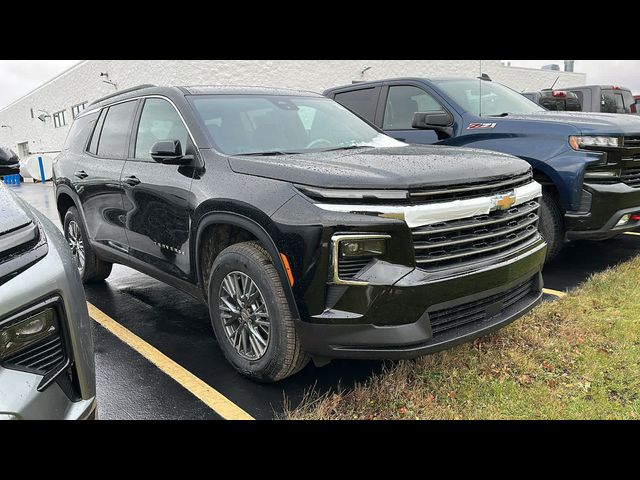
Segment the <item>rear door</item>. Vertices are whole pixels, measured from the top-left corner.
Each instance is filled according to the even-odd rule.
[[[630,91],[622,88],[615,88],[611,89],[601,89],[601,111],[608,113],[619,113],[623,114],[634,113],[635,107],[635,101]]]
[[[380,86],[367,86],[369,87],[358,88],[353,90],[337,92],[331,96],[334,100],[368,121],[372,123],[376,123],[376,114],[381,88]]]
[[[174,105],[166,99],[154,97],[145,99],[139,110],[133,132],[128,159],[122,173],[125,225],[130,255],[137,260],[186,281],[192,280],[191,275],[189,247],[189,236],[192,207],[190,192],[194,169],[188,166],[166,165],[155,162],[149,153],[154,143],[161,140],[179,140],[184,153],[196,154],[195,148],[184,122]]]
[[[124,214],[120,176],[125,163],[134,116],[138,104],[138,100],[131,100],[103,108],[93,130],[92,137],[82,158],[75,166],[74,180],[82,207],[89,236],[96,243],[123,252],[127,252],[127,243],[124,231]]]

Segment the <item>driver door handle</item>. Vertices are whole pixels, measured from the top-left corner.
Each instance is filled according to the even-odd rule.
[[[141,181],[135,176],[129,176],[124,179],[124,183],[125,183],[131,186],[135,186],[141,183]]]

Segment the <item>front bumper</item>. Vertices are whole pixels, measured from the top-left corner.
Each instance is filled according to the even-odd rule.
[[[624,214],[640,212],[640,188],[633,188],[623,183],[607,184],[599,184],[585,183],[583,188],[592,195],[591,208],[590,212],[583,214],[570,212],[565,214],[566,236],[567,240],[581,239],[604,240],[615,236],[626,231],[630,231],[640,228],[640,221],[631,222],[619,227],[614,227]]]
[[[546,244],[540,239],[535,245],[511,258],[481,270],[463,273],[454,277],[436,278],[430,273],[417,269],[412,270],[390,285],[376,284],[342,287],[340,299],[331,301],[332,307],[306,321],[298,321],[297,330],[304,349],[315,358],[398,359],[415,357],[451,347],[494,331],[522,316],[540,301],[542,296],[542,268],[546,253]],[[452,327],[435,333],[435,313],[452,312]],[[511,291],[525,284],[530,285],[524,293],[518,296],[518,301],[505,306]],[[483,312],[473,319],[454,316],[479,309]],[[369,278],[376,278],[373,272]]]
[[[64,327],[67,344],[67,354],[71,357],[79,398],[72,400],[56,380],[41,391],[37,390],[44,376],[33,373],[0,367],[0,418],[37,419],[79,419],[90,418],[95,410],[95,371],[90,319],[88,315],[83,287],[66,242],[57,228],[45,217],[34,212],[46,234],[49,248],[46,256],[0,286],[0,319],[18,313],[41,300],[56,296],[61,298],[66,317]]]

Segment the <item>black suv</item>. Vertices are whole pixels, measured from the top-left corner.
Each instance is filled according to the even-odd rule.
[[[334,101],[313,93],[257,88],[227,87],[143,87],[124,91],[91,104],[76,120],[54,168],[57,207],[84,282],[102,280],[109,275],[112,263],[121,263],[153,276],[208,303],[213,328],[224,355],[239,372],[260,381],[276,381],[299,371],[311,356],[319,365],[333,358],[408,358],[439,350],[495,330],[524,314],[540,300],[546,245],[537,230],[540,185],[533,181],[529,164],[506,154],[451,147],[411,146],[387,136]]]

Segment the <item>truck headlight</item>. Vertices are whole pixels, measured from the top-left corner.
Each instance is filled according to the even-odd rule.
[[[582,148],[599,147],[620,147],[622,144],[622,137],[593,136],[569,136],[569,145],[575,150],[578,150]]]
[[[17,322],[9,325],[0,327],[0,359],[6,358],[15,354],[23,350],[45,338],[56,333],[58,328],[55,320],[56,314],[54,308],[48,308]]]

